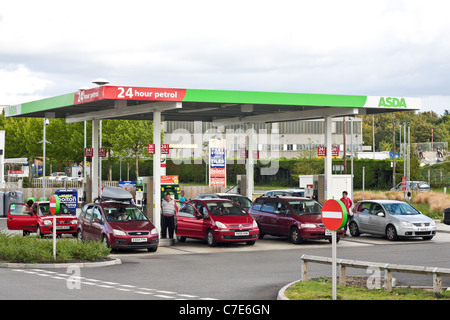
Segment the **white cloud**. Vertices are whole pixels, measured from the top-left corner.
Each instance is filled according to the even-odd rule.
[[[7,105],[30,101],[41,98],[40,92],[53,85],[51,81],[45,79],[43,74],[32,72],[22,65],[15,66],[6,68],[2,68],[0,64],[0,103],[3,105]],[[21,101],[25,99],[27,101]]]
[[[7,70],[0,65],[3,72],[17,72],[17,78],[29,77],[31,83],[15,82],[20,87],[9,89],[21,103],[30,94],[55,95],[74,91],[98,77],[105,77],[114,84],[172,87],[330,93],[373,95],[417,96],[446,96],[450,79],[448,58],[450,54],[450,21],[447,17],[450,7],[450,2],[443,0],[420,1],[416,0],[324,0],[310,1],[290,0],[270,1],[266,0],[226,1],[195,0],[151,1],[95,1],[79,0],[75,5],[53,0],[4,2],[0,15],[0,61],[14,67]]]

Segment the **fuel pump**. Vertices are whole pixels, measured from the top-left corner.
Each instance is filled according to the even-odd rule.
[[[145,197],[146,185],[144,182],[144,181],[143,177],[138,177],[136,183],[136,206],[137,206],[143,210],[146,203]]]

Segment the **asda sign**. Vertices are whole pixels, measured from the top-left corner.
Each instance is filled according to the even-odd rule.
[[[406,103],[405,98],[380,97],[379,104],[378,102],[378,107],[383,107],[402,108],[407,108],[407,104]]]
[[[421,98],[399,97],[374,96],[367,96],[365,103],[363,106],[365,108],[372,108],[376,109],[381,108],[388,108],[404,110],[421,110],[422,100]]]

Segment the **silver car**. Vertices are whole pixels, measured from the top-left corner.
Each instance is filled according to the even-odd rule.
[[[349,222],[349,228],[351,236],[358,237],[361,233],[366,233],[386,236],[387,239],[393,241],[401,237],[421,237],[425,240],[431,240],[436,234],[436,226],[434,221],[430,218],[424,215],[412,206],[405,202],[393,200],[369,200],[357,202],[352,211],[354,213]]]

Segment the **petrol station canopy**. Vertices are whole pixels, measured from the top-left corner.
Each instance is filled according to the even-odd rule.
[[[315,94],[243,91],[187,89],[117,86],[105,85],[93,88],[40,100],[5,107],[5,117],[65,118],[68,123],[84,121],[92,121],[92,200],[100,195],[101,184],[99,177],[99,120],[107,119],[153,120],[153,142],[156,146],[153,161],[153,190],[161,190],[161,173],[160,169],[161,153],[161,121],[201,121],[219,124],[245,124],[252,128],[255,123],[278,122],[325,118],[325,143],[327,151],[332,149],[331,120],[334,117],[421,110],[421,99],[404,97]],[[253,165],[254,130],[247,130],[248,157],[246,161],[246,173],[247,177],[246,196],[252,199],[254,178]],[[329,199],[327,191],[332,189],[331,152],[327,152],[325,159],[325,199]],[[153,222],[156,227],[160,228],[160,193],[153,191]]]
[[[49,118],[66,118],[67,123],[90,120],[110,119],[153,120],[153,111],[162,111],[163,120],[170,121],[195,121],[239,123],[279,122],[306,119],[322,118],[326,116],[375,114],[387,112],[421,110],[421,98],[377,96],[290,93],[219,90],[184,89],[119,86],[111,86],[107,85],[26,103],[6,107],[5,116]]]

